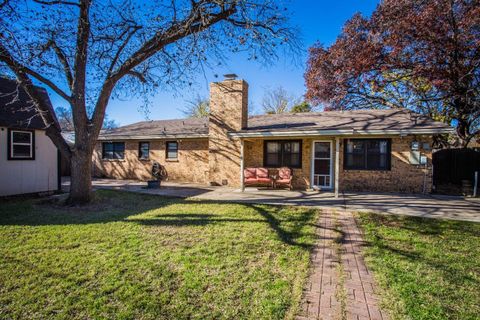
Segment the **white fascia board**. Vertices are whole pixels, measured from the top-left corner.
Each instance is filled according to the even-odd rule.
[[[208,138],[208,134],[190,134],[188,135],[120,135],[104,136],[100,136],[99,135],[98,140],[102,141],[125,140],[146,140],[173,139],[189,139]]]
[[[439,128],[437,129],[415,129],[393,130],[303,130],[281,131],[268,131],[246,132],[232,132],[227,134],[231,137],[252,138],[255,137],[278,137],[301,136],[338,136],[361,135],[396,135],[419,134],[437,134],[454,133],[454,128]]]

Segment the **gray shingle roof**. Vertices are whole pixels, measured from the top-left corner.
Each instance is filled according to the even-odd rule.
[[[183,137],[208,136],[208,118],[190,118],[188,119],[160,120],[152,121],[144,121],[104,131],[100,136],[101,139],[111,139],[120,138],[125,139],[129,137],[141,138],[146,137],[164,138],[173,137]]]
[[[404,109],[389,109],[387,110],[365,110],[343,111],[335,111],[308,113],[265,115],[254,116],[249,118],[248,127],[247,131],[260,131],[289,130],[293,129],[300,130],[310,130],[314,129],[321,130],[401,130],[418,128],[431,129],[435,129],[448,128],[448,125],[417,114]]]
[[[248,128],[238,133],[242,134],[273,132],[306,131],[343,131],[348,130],[355,131],[391,131],[416,130],[448,131],[452,129],[447,125],[404,109],[398,110],[364,110],[316,112],[308,113],[264,115],[249,116]],[[182,137],[208,137],[208,118],[195,118],[193,119],[185,119],[150,121],[141,122],[121,127],[102,133],[101,139],[155,138]]]

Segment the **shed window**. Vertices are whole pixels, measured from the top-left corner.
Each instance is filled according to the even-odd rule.
[[[149,159],[149,149],[150,145],[149,142],[140,142],[139,145],[139,159],[145,160]]]
[[[173,160],[178,159],[178,142],[174,141],[168,141],[170,142],[166,142],[166,158],[169,159]]]
[[[391,139],[347,139],[345,143],[345,152],[344,169],[351,170],[390,170],[391,160]]]
[[[9,138],[8,142],[9,148],[8,160],[34,160],[34,131],[13,130],[9,130]]]
[[[264,146],[264,167],[280,167],[301,168],[301,156],[302,144],[300,140],[284,140],[280,141],[265,141]]]
[[[107,160],[118,159],[124,159],[125,147],[125,143],[123,142],[105,142],[103,143],[102,144],[102,158]]]

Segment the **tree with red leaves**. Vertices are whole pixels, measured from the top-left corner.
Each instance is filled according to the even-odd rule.
[[[455,124],[461,145],[466,146],[471,139],[480,132],[480,1],[476,0],[384,0],[378,6],[370,18],[365,18],[358,14],[351,18],[345,25],[342,33],[333,45],[327,48],[318,43],[309,50],[308,66],[305,76],[307,88],[306,97],[315,104],[324,104],[327,110],[331,109],[336,110],[370,108],[407,108],[445,122]]]

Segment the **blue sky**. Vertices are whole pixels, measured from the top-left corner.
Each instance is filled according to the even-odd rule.
[[[303,75],[305,70],[306,53],[308,48],[317,41],[327,45],[334,42],[343,25],[354,13],[359,12],[368,16],[376,7],[378,0],[291,0],[291,22],[300,28],[304,46],[304,55],[299,59],[302,63],[292,66],[290,57],[282,57],[273,66],[263,67],[258,63],[250,62],[238,55],[231,55],[229,65],[213,72],[219,75],[227,73],[235,73],[249,83],[250,101],[254,104],[250,107],[250,111],[261,112],[261,102],[265,89],[281,86],[296,96],[302,96],[305,91]],[[149,118],[153,120],[182,118],[184,114],[179,110],[186,105],[186,100],[191,100],[197,93],[204,97],[208,97],[208,83],[219,80],[212,75],[207,75],[206,80],[203,74],[199,74],[197,81],[194,87],[176,93],[159,91],[152,101],[152,105],[149,109]],[[123,125],[145,120],[145,115],[141,110],[142,100],[119,101],[110,101],[107,111],[109,118],[115,120],[118,124]],[[60,100],[54,99],[53,104],[59,107]]]

